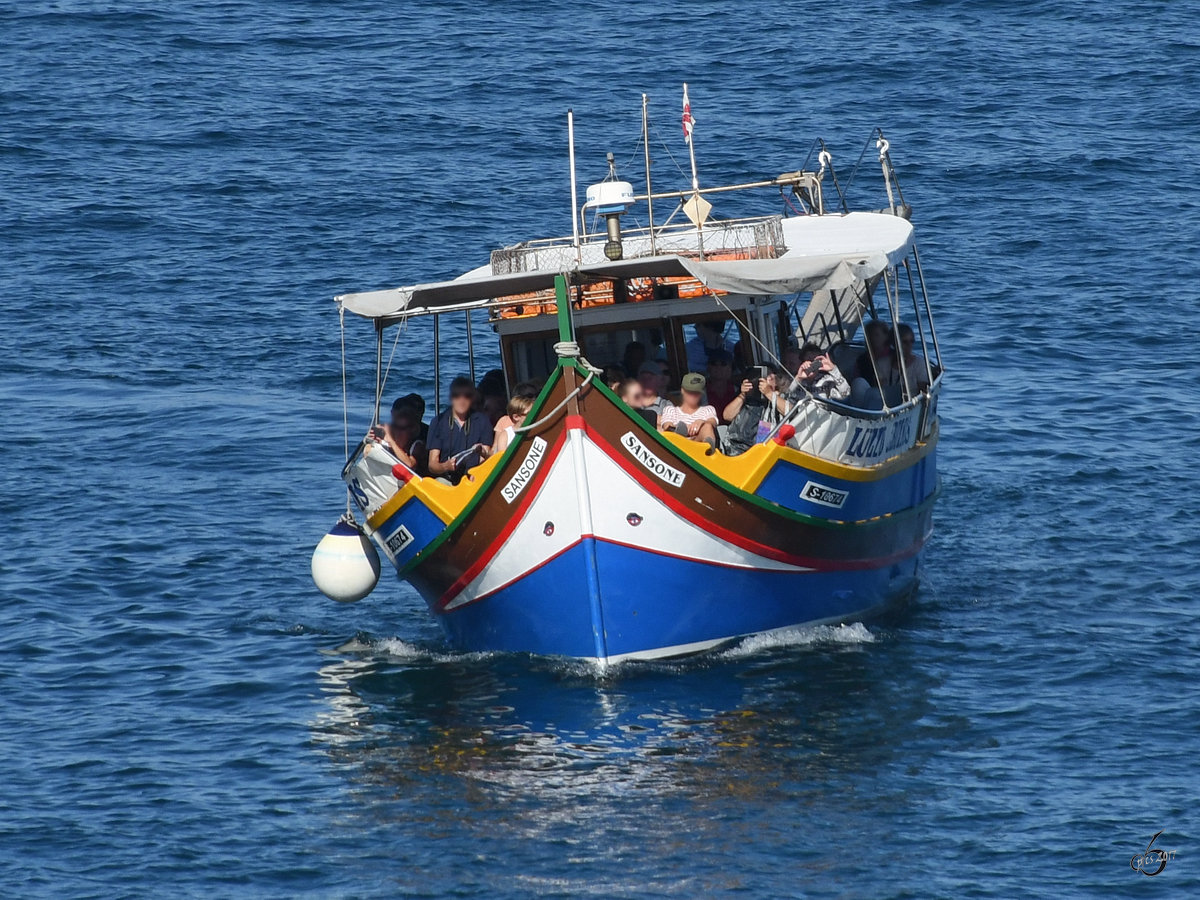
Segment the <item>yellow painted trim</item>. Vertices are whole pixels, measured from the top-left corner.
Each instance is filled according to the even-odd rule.
[[[819,473],[849,481],[866,482],[881,480],[897,471],[910,466],[928,454],[938,442],[938,432],[936,426],[928,439],[895,456],[869,467],[854,466],[827,460],[786,447],[782,448],[781,458],[787,461]]]
[[[392,516],[416,496],[416,492],[408,487],[415,483],[415,479],[404,485],[373,513],[367,518],[367,524],[372,531],[377,530]]]
[[[413,498],[417,498],[444,523],[448,524],[460,515],[501,458],[502,453],[491,457],[469,472],[458,485],[449,485],[430,477],[412,479],[368,518],[368,525],[373,530],[377,529]]]
[[[776,463],[782,460],[821,474],[849,481],[866,482],[881,480],[897,471],[908,467],[929,453],[938,441],[938,429],[936,424],[929,438],[898,455],[869,467],[854,466],[825,459],[770,442],[755,445],[743,454],[731,457],[718,453],[708,456],[706,443],[690,440],[672,432],[660,432],[663,438],[679,451],[723,480],[748,493],[755,493]]]
[[[815,472],[849,481],[865,482],[876,481],[909,466],[929,453],[938,442],[938,428],[936,424],[930,437],[901,454],[870,467],[858,467],[830,461],[771,442],[755,445],[740,455],[731,457],[718,453],[708,456],[706,444],[684,438],[672,432],[660,432],[661,436],[681,453],[726,482],[748,493],[755,493],[777,462],[786,461]],[[455,487],[429,477],[412,479],[368,518],[368,526],[375,531],[412,499],[417,498],[444,523],[449,524],[461,514],[500,460],[502,454],[493,456],[474,469]]]
[[[776,455],[770,451],[778,445],[757,444],[751,447],[744,453],[737,456],[729,456],[719,453],[707,455],[708,445],[702,442],[690,440],[672,432],[660,432],[661,436],[681,453],[726,482],[748,492],[752,492],[751,484],[758,486],[772,466]]]

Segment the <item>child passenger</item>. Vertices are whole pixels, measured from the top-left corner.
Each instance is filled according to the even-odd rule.
[[[506,414],[497,421],[494,431],[493,444],[493,454],[497,454],[505,450],[516,436],[515,428],[521,427],[539,392],[537,385],[531,382],[522,382],[514,387],[514,392],[506,407]]]
[[[497,454],[502,452],[506,449],[516,436],[515,429],[522,426],[529,411],[532,407],[535,398],[530,396],[516,395],[509,400],[506,410],[506,415],[499,420],[495,427],[493,445],[493,453]]]

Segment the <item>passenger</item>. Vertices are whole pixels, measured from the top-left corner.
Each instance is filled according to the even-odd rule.
[[[414,392],[397,399],[392,405],[393,416],[398,408],[407,408],[414,413],[419,425],[419,432],[417,438],[423,443],[427,442],[429,426],[424,421],[426,406],[424,398],[419,394]]]
[[[475,408],[487,416],[493,427],[505,413],[508,397],[504,376],[502,370],[496,369],[488,371],[479,382],[477,387],[478,397]]]
[[[652,410],[659,417],[670,403],[662,394],[666,387],[667,378],[666,374],[667,370],[664,363],[657,361],[648,361],[639,368],[638,380],[643,390],[643,408]]]
[[[735,343],[732,351],[733,361],[733,367],[735,372],[742,372],[753,363],[750,352],[750,345],[748,341],[739,340]]]
[[[707,370],[706,402],[720,413],[738,394],[738,386],[733,380],[732,355],[723,351],[717,351],[710,355]],[[721,424],[729,424],[722,416]]]
[[[518,391],[509,401],[506,411],[506,416],[500,419],[495,428],[492,447],[492,454],[502,453],[516,436],[515,429],[523,425],[526,417],[536,398],[536,393],[520,392],[521,385],[518,385]]]
[[[480,394],[484,396],[495,395],[506,396],[507,392],[506,380],[503,372],[500,368],[487,371],[480,380],[477,387]]]
[[[732,341],[725,339],[726,320],[708,320],[695,323],[696,336],[685,343],[689,372],[697,373],[706,369],[710,356],[718,351],[723,351],[732,357],[734,347]]]
[[[654,361],[659,368],[660,380],[661,387],[659,393],[663,396],[669,397],[673,391],[674,381],[670,366],[662,357],[657,357]]]
[[[698,373],[692,372],[684,376],[681,383],[682,399],[679,406],[669,405],[659,417],[659,429],[665,431],[672,431],[690,439],[707,443],[715,451],[717,444],[717,432],[718,418],[716,410],[710,405],[700,405],[706,386],[706,378]]]
[[[874,410],[882,409],[884,405],[883,387],[887,386],[886,380],[881,387],[878,375],[882,376],[890,356],[890,344],[891,332],[887,324],[880,320],[871,320],[863,327],[868,347],[857,359],[854,377],[851,381],[851,391],[848,403],[858,408]]]
[[[402,398],[393,404],[390,421],[385,427],[385,444],[394,457],[418,474],[424,474],[426,470],[426,451],[424,442],[419,437],[421,423],[416,411],[402,402],[408,398]]]
[[[625,372],[631,375],[638,372],[641,366],[646,360],[646,347],[642,342],[634,340],[629,342],[625,347],[621,365]]]
[[[532,406],[541,390],[538,384],[532,381],[517,383],[513,391],[513,395],[506,409],[506,414],[497,423],[494,430],[493,455],[503,450],[515,435],[515,429],[523,424],[524,417]],[[521,413],[521,421],[517,421],[511,411],[518,398],[522,401],[516,408],[524,407]],[[495,439],[502,434],[507,434],[504,444],[498,447]]]
[[[612,390],[616,391],[620,383],[625,380],[627,376],[626,372],[621,365],[611,364],[604,367],[602,376],[605,384]]]
[[[804,358],[796,348],[794,344],[789,344],[784,348],[783,355],[783,367],[787,370],[789,378],[796,378],[796,373],[800,371],[800,363],[804,362]],[[805,344],[806,347],[810,345]]]
[[[794,382],[811,395],[841,401],[849,397],[852,389],[835,363],[814,344],[806,344],[800,353],[804,360]]]
[[[645,393],[639,381],[629,378],[622,382],[618,387],[617,392],[621,399],[637,414],[644,419],[651,428],[658,428],[658,414],[645,406]]]
[[[472,410],[478,393],[469,378],[460,375],[450,384],[450,406],[431,424],[428,442],[428,471],[430,475],[445,478],[450,484],[457,484],[467,470],[479,464],[489,455],[493,429],[486,415]]]
[[[880,320],[870,320],[864,327],[864,333],[868,348],[857,358],[855,377],[863,379],[871,387],[880,388],[877,372],[882,373],[885,361],[890,357],[891,332],[887,324]]]
[[[880,375],[885,384],[897,384],[904,385],[906,374],[908,388],[911,395],[915,395],[928,387],[930,383],[928,369],[924,357],[914,352],[915,336],[912,328],[906,324],[899,324],[897,328],[900,338],[900,352],[888,358],[885,365],[880,365]],[[900,367],[897,363],[898,359],[903,361],[904,374],[901,374]]]
[[[482,395],[480,406],[480,411],[488,420],[492,427],[504,416],[506,407],[506,398],[502,395],[492,394]]]
[[[779,374],[768,369],[764,377],[755,383],[748,379],[742,381],[739,394],[727,405],[723,413],[730,422],[722,450],[728,455],[739,455],[755,444],[765,440],[787,409],[787,398],[778,390]]]

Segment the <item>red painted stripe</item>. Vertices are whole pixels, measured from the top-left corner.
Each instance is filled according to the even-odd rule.
[[[833,559],[795,556],[773,547],[751,540],[740,534],[725,528],[715,521],[704,517],[672,496],[645,470],[639,470],[623,451],[619,451],[603,437],[585,426],[588,436],[615,462],[649,493],[682,518],[698,528],[721,538],[733,545],[765,557],[790,564],[825,571],[868,569],[888,564],[915,553],[926,542],[924,537],[915,545],[887,556],[858,559]]]
[[[444,606],[454,598],[439,600],[436,612],[448,614],[488,598],[509,587],[528,576],[531,572],[548,564],[582,543],[585,537],[581,536],[571,544],[557,551],[547,558],[539,562],[534,566],[495,588],[470,600],[452,610],[447,610]]]
[[[440,611],[459,594],[492,560],[523,518],[536,496],[562,449],[571,430],[581,430],[648,493],[690,524],[744,550],[773,560],[800,567],[824,571],[868,569],[889,564],[916,553],[924,543],[924,538],[915,545],[888,556],[849,560],[838,560],[797,556],[747,538],[703,517],[662,489],[648,472],[639,469],[619,450],[589,427],[581,416],[567,416],[567,429],[549,450],[504,528],[463,574],[450,585],[435,605]]]
[[[725,528],[714,520],[703,517],[665,491],[648,472],[635,466],[633,461],[627,458],[623,449],[619,450],[604,438],[589,428],[585,428],[589,437],[621,468],[652,496],[691,524],[740,548],[774,560],[800,566],[815,568],[828,568],[830,561],[794,556],[774,547],[751,540],[740,534]]]
[[[506,524],[498,535],[452,585],[440,597],[437,604],[438,608],[442,608],[468,584],[490,561],[522,520],[526,511],[532,503],[566,442],[568,431],[564,431],[546,453],[533,477],[523,490],[522,497],[513,510]]]

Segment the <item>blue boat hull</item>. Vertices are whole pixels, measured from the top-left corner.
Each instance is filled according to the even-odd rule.
[[[876,569],[804,573],[734,569],[669,557],[588,538],[527,576],[481,601],[438,616],[452,644],[467,650],[521,651],[616,661],[627,658],[654,658],[701,651],[743,636],[801,625],[859,620],[878,613],[911,595],[919,579],[920,553]]]

